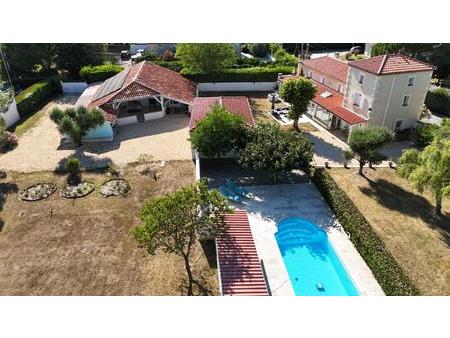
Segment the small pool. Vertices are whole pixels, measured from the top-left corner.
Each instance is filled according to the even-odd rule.
[[[342,263],[328,239],[326,232],[306,220],[299,218],[289,218],[280,222],[275,236],[296,295],[301,296],[355,296],[359,295],[357,288],[347,273]]]

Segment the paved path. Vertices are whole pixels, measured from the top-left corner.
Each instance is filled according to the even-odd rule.
[[[140,154],[151,154],[154,160],[184,160],[192,158],[190,144],[188,140],[189,134],[188,125],[189,117],[185,115],[168,115],[161,119],[119,127],[119,132],[114,141],[88,144],[77,150],[64,148],[61,144],[61,138],[56,126],[49,118],[49,112],[54,105],[67,106],[71,104],[64,101],[58,101],[47,106],[47,112],[37,125],[19,138],[19,144],[16,149],[0,156],[0,169],[27,172],[43,170],[53,170],[61,166],[69,155],[77,155],[85,168],[101,167],[107,165],[111,160],[118,164],[124,164],[136,161]]]

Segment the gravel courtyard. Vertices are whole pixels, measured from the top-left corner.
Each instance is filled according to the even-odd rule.
[[[39,121],[37,125],[19,138],[19,144],[16,149],[0,156],[0,169],[27,172],[45,170],[53,170],[59,167],[68,156],[75,154],[79,157],[84,167],[92,168],[103,166],[112,160],[117,164],[124,164],[136,161],[140,154],[150,154],[154,160],[184,160],[191,159],[191,151],[188,126],[189,117],[185,115],[168,115],[161,119],[119,127],[119,132],[113,142],[90,143],[83,147],[84,152],[71,148],[67,149],[61,145],[61,138],[56,126],[49,118],[49,113],[54,105],[60,105],[56,102],[47,106],[45,114]]]

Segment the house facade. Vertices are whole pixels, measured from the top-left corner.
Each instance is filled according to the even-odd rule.
[[[328,129],[337,129],[342,131],[348,136],[354,128],[365,126],[384,126],[396,131],[412,128],[420,117],[425,98],[434,68],[430,65],[406,56],[397,54],[383,55],[347,63],[343,61],[327,56],[315,59],[304,60],[299,64],[298,75],[279,76],[279,86],[288,79],[303,76],[313,80],[318,90],[308,109],[308,115]]]
[[[197,94],[197,84],[170,70],[152,63],[143,61],[128,67],[118,74],[99,85],[87,87],[74,106],[84,106],[90,109],[96,108],[103,112],[105,119],[105,123],[91,132],[85,137],[84,141],[109,141],[113,139],[115,130],[124,125],[163,118],[168,113],[172,114],[177,113],[185,114],[191,112],[191,106]]]

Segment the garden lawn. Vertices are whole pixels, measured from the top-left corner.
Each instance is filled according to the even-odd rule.
[[[450,203],[447,198],[442,205],[444,215],[440,221],[432,220],[434,201],[429,194],[422,195],[412,189],[407,181],[397,176],[394,170],[389,168],[365,169],[366,179],[356,174],[356,170],[352,169],[335,168],[328,171],[339,186],[346,192],[380,237],[394,257],[415,285],[426,295],[450,295]]]
[[[98,171],[83,174],[83,179],[96,183],[96,190],[85,198],[75,200],[65,199],[59,196],[66,177],[49,172],[40,172],[25,174],[9,172],[7,179],[0,181],[0,295],[185,295],[186,276],[182,258],[161,252],[154,256],[148,255],[144,249],[139,248],[130,234],[131,228],[139,223],[139,211],[145,200],[177,189],[194,182],[194,167],[191,161],[171,161],[161,168],[156,183],[152,177],[142,176],[132,164],[125,169],[124,178],[131,183],[131,191],[127,197],[102,197],[99,193],[99,187],[107,178],[106,174]],[[207,260],[214,261],[214,257],[205,254],[199,243],[195,248],[191,260],[195,276],[210,290],[210,294],[218,295],[218,284],[215,268],[210,267]],[[17,199],[16,191],[27,187],[39,181],[55,182],[59,190],[46,200],[38,202],[24,202]]]

